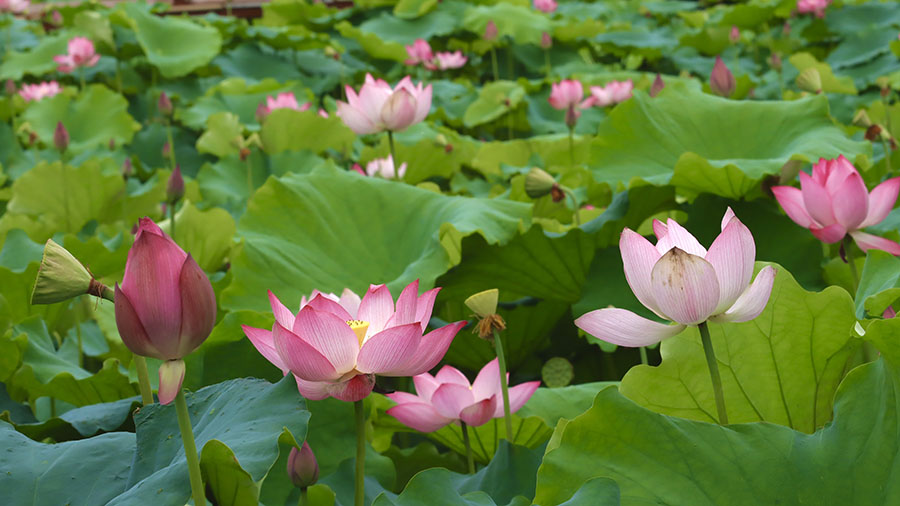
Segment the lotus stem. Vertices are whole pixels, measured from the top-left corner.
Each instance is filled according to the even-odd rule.
[[[85,90],[86,85],[84,68],[83,66],[79,68],[79,72],[80,90],[83,93]]]
[[[563,192],[572,200],[573,210],[573,222],[577,228],[581,226],[579,213],[579,209],[578,202],[573,190],[563,187]]]
[[[78,362],[79,367],[83,367],[83,341],[82,334],[80,326],[80,321],[76,321],[75,328],[78,347],[78,359],[77,364]]]
[[[171,124],[167,119],[166,124],[166,128],[167,140],[169,147],[169,155],[171,166],[172,171],[174,171],[177,165],[175,150],[171,128]]]
[[[308,506],[309,504],[308,493],[308,488],[304,486],[301,490],[298,506]]]
[[[388,129],[387,133],[391,158],[394,166],[394,178],[399,180],[399,162],[396,156],[395,151],[395,147],[393,137],[393,132]]]
[[[178,422],[187,461],[193,500],[196,506],[203,506],[207,505],[204,491],[198,455],[192,430],[190,418],[183,390],[180,388],[175,399],[175,404]]]
[[[848,234],[844,239],[841,245],[841,249],[843,250],[846,262],[849,266],[852,278],[852,287],[853,291],[852,295],[855,295],[859,285],[859,276],[856,265],[852,245],[852,240]]]
[[[547,48],[544,51],[546,71],[547,77],[549,77],[551,73],[551,65],[550,52]]]
[[[134,354],[133,359],[137,373],[138,378],[138,382],[142,400],[142,404],[146,406],[154,403],[152,392],[152,388],[150,383],[147,363],[145,357]]]
[[[503,399],[504,415],[506,431],[506,439],[511,442],[513,436],[511,416],[509,398],[506,361],[501,338],[499,332],[495,329],[493,332],[493,342],[498,359],[502,395]]]
[[[712,383],[717,409],[719,421],[720,425],[727,425],[728,421],[721,380],[715,355],[708,328],[707,322],[703,322],[698,325]]]
[[[648,356],[646,349],[646,347],[641,346],[639,349],[641,361],[641,364],[645,365],[649,365]]]
[[[494,81],[498,81],[499,79],[498,62],[495,48],[492,45],[491,50],[492,69],[493,73]]]
[[[364,506],[364,497],[365,499],[364,486],[365,452],[366,437],[365,434],[365,414],[363,400],[359,400],[354,402],[357,439],[355,477],[355,506]]]
[[[575,165],[574,146],[574,125],[569,127],[569,147],[570,167],[574,169]]]
[[[887,174],[892,174],[891,151],[889,142],[885,139],[882,139],[882,144],[885,155],[885,161]],[[890,133],[890,131],[887,132]]]
[[[467,424],[460,420],[462,434],[466,452],[468,471],[469,474],[474,474],[475,470],[474,459],[469,437]]]

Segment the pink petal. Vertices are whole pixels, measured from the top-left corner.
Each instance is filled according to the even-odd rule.
[[[273,314],[277,322],[286,328],[292,328],[295,320],[295,316],[277,297],[270,289],[268,295]]]
[[[755,258],[755,242],[750,231],[738,218],[734,217],[712,244],[705,258],[712,265],[715,270],[720,289],[719,302],[714,312],[719,313],[724,311],[730,307],[746,289],[752,278]]]
[[[298,336],[276,322],[273,328],[273,339],[276,351],[282,359],[286,367],[296,376],[307,381],[335,381],[342,376],[321,352]]]
[[[503,405],[502,400],[499,400],[499,395],[494,395],[489,398],[484,399],[464,408],[460,411],[459,418],[468,425],[474,427],[480,426],[486,423],[494,417],[499,405],[501,413],[503,410]]]
[[[418,291],[419,282],[416,280],[405,287],[397,299],[396,304],[396,309],[393,315],[386,325],[388,327],[416,322],[419,322],[416,318]]]
[[[414,124],[423,121],[427,116],[430,111],[432,100],[432,85],[428,84],[418,95],[416,98],[416,113],[414,119]]]
[[[524,406],[540,385],[541,381],[531,381],[514,386],[509,388],[508,392],[510,405],[510,412],[513,413],[517,412],[522,406]],[[495,414],[495,417],[503,416],[502,408],[502,402],[501,405],[499,414]]]
[[[502,394],[501,387],[499,366],[498,359],[495,358],[489,362],[479,371],[478,375],[472,385],[472,389],[473,395],[476,400],[480,400],[488,398],[496,394]]]
[[[390,375],[395,376],[414,376],[430,370],[436,366],[445,355],[453,339],[461,328],[466,325],[467,321],[460,321],[446,325],[423,336],[415,353],[407,362],[397,367]]]
[[[322,400],[330,396],[329,392],[331,383],[325,382],[312,382],[303,380],[294,375],[300,394],[306,399],[311,400]]]
[[[352,106],[341,101],[337,101],[337,109],[336,114],[342,119],[346,126],[353,130],[356,134],[361,135],[379,132],[383,129],[374,123],[358,109],[352,107]]]
[[[285,365],[275,348],[272,332],[257,328],[251,327],[247,325],[242,325],[242,329],[245,334],[259,353],[271,363],[282,370],[283,374],[287,374],[289,370]]]
[[[398,404],[407,403],[419,403],[426,402],[426,400],[416,395],[407,392],[401,391],[390,392],[384,395]]]
[[[810,216],[819,224],[821,228],[832,224],[836,221],[833,214],[831,197],[824,188],[807,174],[801,171],[799,175],[804,206]]]
[[[165,405],[170,403],[174,400],[181,388],[185,373],[185,364],[183,360],[179,359],[175,360],[166,360],[158,369],[159,381],[158,396],[160,404]]]
[[[181,270],[179,282],[181,293],[182,314],[179,346],[176,355],[168,358],[182,358],[201,345],[210,334],[215,324],[217,311],[215,294],[209,280],[204,272],[189,253]]]
[[[361,300],[359,296],[348,288],[345,288],[339,299],[339,304],[352,316],[352,320],[356,318]]]
[[[846,229],[851,230],[856,229],[866,218],[868,211],[868,192],[866,186],[859,173],[854,170],[844,181],[842,185],[832,194],[833,213],[837,222],[843,225]]]
[[[621,235],[619,244],[626,280],[637,298],[643,305],[654,312],[659,313],[651,287],[650,276],[653,267],[661,256],[657,248],[641,235],[625,227]]]
[[[652,345],[677,334],[684,329],[685,325],[668,325],[652,321],[637,315],[628,310],[616,308],[605,308],[586,313],[574,321],[575,325],[594,337],[607,342],[628,347],[636,347]]]
[[[442,416],[459,420],[461,411],[475,402],[472,392],[469,388],[456,384],[450,383],[441,385],[432,396],[431,403]]]
[[[885,251],[893,255],[900,255],[900,244],[885,238],[859,231],[855,231],[850,234],[852,236],[856,243],[863,251],[867,251],[873,249]]]
[[[371,393],[375,384],[375,376],[368,374],[359,374],[346,381],[332,384],[329,385],[329,395],[345,402],[355,402],[363,399]]]
[[[471,385],[467,377],[462,372],[450,365],[445,365],[437,373],[434,378],[438,384],[449,383],[458,384],[469,388]]]
[[[374,124],[379,125],[383,125],[382,111],[386,102],[390,99],[392,92],[389,86],[382,86],[367,82],[361,88],[359,94],[359,100],[361,112]]]
[[[657,241],[656,248],[661,256],[674,247],[677,247],[687,253],[698,256],[702,258],[706,256],[707,251],[697,240],[692,234],[670,217],[667,221],[667,231],[666,235]]]
[[[734,219],[735,214],[729,205],[726,210],[721,221],[720,228],[723,232],[730,222],[733,217]]]
[[[442,383],[438,381],[428,373],[426,372],[413,377],[413,381],[417,395],[422,399],[429,402],[433,393],[440,385]]]
[[[690,254],[677,247],[674,247],[656,263],[651,273],[651,286],[657,303],[662,312],[671,320],[687,325],[700,324],[710,316],[718,305],[720,289],[715,270],[711,264],[700,256]],[[668,236],[672,235],[672,226],[670,222]]]
[[[657,219],[653,219],[652,224],[653,231],[656,236],[658,240],[665,236],[667,232],[667,226],[661,221]]]
[[[388,328],[374,335],[365,342],[360,350],[356,363],[356,369],[363,373],[375,373],[390,376],[405,376],[405,374],[393,374],[395,369],[404,364],[414,356],[422,340],[421,326],[416,322]]]
[[[809,228],[814,224],[813,220],[806,211],[802,193],[800,189],[788,186],[774,186],[771,189],[776,199],[783,209],[789,218],[797,224],[805,228]]]
[[[883,182],[873,189],[868,198],[868,213],[865,219],[858,227],[863,228],[877,224],[884,220],[893,208],[900,191],[900,177],[894,177]]]
[[[416,115],[416,100],[408,90],[402,88],[392,93],[390,97],[384,104],[380,112],[381,121],[385,124],[388,130],[395,131],[402,131],[414,122]]]
[[[319,293],[306,304],[317,311],[324,312],[337,316],[341,321],[346,322],[355,318],[341,305],[337,302],[328,297],[323,294]]]
[[[165,356],[155,347],[146,332],[138,316],[126,294],[122,290],[116,283],[114,300],[116,325],[121,339],[128,349],[140,356],[157,358],[165,360]]]
[[[437,295],[441,288],[435,288],[427,291],[418,297],[416,304],[416,311],[415,320],[420,322],[423,332],[426,330],[432,314],[435,300]]]
[[[843,239],[847,233],[847,231],[840,223],[835,223],[823,228],[813,226],[809,229],[815,237],[826,243],[834,243]]]
[[[354,369],[360,349],[359,341],[355,333],[343,318],[330,313],[314,309],[311,302],[299,312],[291,332],[320,353],[333,367],[337,371],[342,374]],[[304,379],[315,380],[318,378],[308,377],[301,374]],[[319,295],[316,299],[325,299]],[[293,371],[297,372],[293,367],[289,367]]]
[[[418,431],[425,433],[433,432],[451,423],[453,419],[442,416],[434,407],[429,404],[420,402],[418,403],[403,403],[388,409],[385,413],[392,416],[405,425]]]
[[[722,314],[711,317],[710,320],[717,322],[743,322],[751,320],[757,317],[765,308],[771,294],[776,272],[774,268],[770,266],[765,266],[758,274],[754,281],[737,300],[732,307]]]
[[[853,174],[859,174],[855,168],[842,154],[837,159],[825,161],[829,167],[824,186],[829,195],[832,195],[833,199],[839,189],[846,184],[846,180]]]
[[[372,285],[362,299],[356,319],[368,322],[370,326],[367,334],[372,335],[379,332],[384,329],[386,323],[393,316],[394,310],[394,302],[387,285]]]

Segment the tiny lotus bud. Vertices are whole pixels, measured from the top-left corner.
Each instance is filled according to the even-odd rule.
[[[489,41],[494,41],[498,36],[498,30],[496,25],[493,20],[489,20],[485,28],[484,34],[483,36],[484,40]]]
[[[173,105],[167,94],[163,90],[159,97],[157,106],[160,114],[166,117],[171,116],[173,109]]]
[[[855,126],[863,128],[868,128],[872,126],[872,122],[867,113],[865,109],[862,109],[857,112],[853,118],[852,123]]]
[[[67,250],[51,239],[45,245],[42,259],[35,282],[31,300],[31,304],[49,304],[62,301],[88,293],[97,285],[104,286],[94,281],[92,276],[82,264]],[[100,295],[99,291],[94,295]]]
[[[58,122],[53,137],[54,146],[61,152],[65,152],[69,144],[70,138],[69,134],[62,122]]]
[[[161,153],[163,158],[169,158],[171,153],[170,150],[171,148],[168,142],[169,141],[166,141],[163,146]]]
[[[653,97],[657,96],[662,90],[666,85],[658,72],[653,82],[650,89],[649,94],[652,98]]]
[[[170,177],[167,186],[167,201],[172,204],[176,203],[184,196],[185,188],[184,180],[179,165],[176,166]]]
[[[497,309],[499,293],[498,289],[494,288],[477,293],[467,298],[464,302],[467,307],[475,313],[478,317],[483,318],[496,313]]]
[[[269,114],[269,109],[264,103],[260,103],[256,110],[255,115],[257,122],[261,124]]]
[[[5,83],[5,93],[10,96],[16,94],[17,90],[16,84],[15,83],[12,79],[8,79]]]
[[[540,46],[544,49],[546,50],[551,48],[552,46],[552,38],[548,32],[543,32],[542,34]]]
[[[63,25],[64,21],[63,17],[59,10],[54,10],[52,14],[51,15],[51,21],[55,26],[59,26]]]
[[[768,60],[769,65],[775,70],[779,72],[781,71],[783,66],[783,62],[781,57],[779,53],[772,53]]]
[[[122,170],[123,175],[126,179],[132,175],[134,171],[130,157],[125,159],[123,163]]]
[[[736,44],[740,39],[740,31],[737,26],[733,25],[730,30],[729,35],[729,40],[732,44]]]
[[[295,486],[302,489],[314,485],[317,481],[319,473],[318,465],[315,456],[307,442],[304,442],[300,449],[292,448],[290,452],[287,467],[288,475]]]
[[[798,76],[796,81],[797,85],[801,90],[813,93],[822,93],[822,85],[821,76],[817,69],[813,67],[809,67],[801,72]]]
[[[525,181],[525,190],[527,195],[532,198],[536,199],[551,193],[552,189],[558,185],[552,175],[537,167],[533,167],[526,176]]]
[[[736,82],[734,76],[719,56],[717,56],[713,69],[711,73],[709,82],[711,90],[716,94],[725,98],[729,98],[733,93],[736,86]]]

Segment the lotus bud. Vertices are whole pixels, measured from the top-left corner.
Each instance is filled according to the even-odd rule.
[[[68,132],[62,122],[58,122],[58,123],[54,132],[53,139],[54,145],[59,152],[63,153],[66,151],[70,141],[70,137]]]
[[[163,145],[161,153],[163,158],[169,158],[171,153],[171,148],[167,140]]]
[[[501,316],[496,313],[499,295],[498,289],[490,289],[475,294],[467,298],[464,303],[469,309],[473,311],[478,320],[473,332],[483,339],[492,340],[494,332],[505,330],[506,326],[505,322]]]
[[[110,289],[101,283],[97,282],[85,267],[66,249],[51,239],[45,245],[42,259],[35,282],[31,300],[31,304],[51,304],[89,293],[98,297],[112,298],[112,293]]]
[[[176,165],[175,169],[170,176],[167,186],[167,202],[174,204],[176,203],[184,196],[185,188],[184,180],[180,169],[180,165]]]
[[[884,311],[882,315],[882,318],[888,319],[896,317],[896,312],[892,306],[888,306]]]
[[[525,183],[525,190],[527,195],[532,198],[536,199],[551,193],[552,189],[558,185],[555,179],[547,172],[537,167],[533,167],[526,176]]]
[[[62,26],[64,22],[63,16],[62,15],[59,10],[54,10],[51,15],[51,20],[52,24],[58,27]]]
[[[173,105],[171,101],[165,91],[162,91],[159,97],[157,106],[159,111],[162,116],[167,117],[171,116],[173,109]]]
[[[734,76],[719,56],[717,56],[713,69],[711,73],[709,82],[711,90],[716,94],[725,98],[729,98],[734,92],[736,86],[736,82]]]
[[[867,113],[866,109],[862,109],[857,112],[853,118],[852,123],[855,126],[862,128],[869,128],[873,124]]]
[[[783,63],[782,59],[780,54],[776,52],[771,54],[768,60],[769,65],[778,72],[782,71]]]
[[[287,471],[290,478],[294,485],[299,488],[304,489],[315,484],[318,478],[319,472],[317,461],[314,454],[305,440],[300,449],[292,448],[290,452],[287,467]]]
[[[493,20],[489,20],[485,28],[483,39],[490,42],[496,40],[498,36],[498,30],[496,25]]]
[[[17,93],[17,87],[15,83],[12,79],[8,79],[5,83],[5,93],[9,96],[11,96]]]
[[[540,46],[544,49],[547,50],[551,48],[552,46],[552,38],[548,32],[543,32],[542,34]]]
[[[661,77],[661,76],[658,72],[653,82],[650,89],[649,94],[652,98],[653,97],[657,96],[662,90],[665,86],[665,84]]]
[[[801,72],[798,76],[796,81],[797,85],[801,90],[817,94],[822,92],[822,85],[820,73],[815,67],[809,67]]]
[[[574,377],[574,369],[571,363],[566,359],[562,357],[553,357],[546,362],[542,368],[541,373],[542,379],[545,385],[550,388],[556,388],[568,386]]]
[[[130,157],[125,159],[123,163],[122,170],[123,177],[126,179],[132,175],[134,171],[132,162]]]
[[[733,25],[730,30],[729,35],[729,41],[733,44],[735,44],[740,41],[740,31],[737,26]]]

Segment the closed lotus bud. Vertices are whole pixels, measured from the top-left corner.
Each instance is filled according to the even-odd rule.
[[[132,163],[130,158],[126,158],[123,163],[122,170],[123,175],[126,179],[132,175],[134,171]]]
[[[170,145],[169,145],[168,141],[166,141],[163,146],[162,151],[161,153],[163,158],[169,158],[171,153],[170,149],[171,149]]]
[[[711,90],[716,94],[727,99],[733,94],[736,87],[736,82],[734,76],[719,56],[717,56],[713,69],[711,73],[709,82]]]
[[[551,193],[551,191],[557,184],[556,180],[547,172],[537,167],[533,167],[526,176],[525,181],[525,190],[527,195],[531,198],[536,199]]]
[[[317,482],[319,471],[318,465],[315,456],[307,442],[304,442],[300,449],[292,448],[290,452],[287,467],[287,471],[291,480],[296,487],[303,489],[313,485]]]
[[[10,79],[8,79],[5,83],[5,93],[9,96],[16,94],[17,90],[17,89],[16,85],[14,81]]]
[[[31,304],[51,304],[79,296],[90,292],[96,287],[94,295],[101,295],[103,285],[96,283],[91,275],[83,265],[67,250],[51,239],[45,245],[42,259],[35,282],[31,300]]]
[[[489,20],[485,28],[484,34],[483,36],[484,40],[489,41],[493,41],[497,39],[498,35],[498,30],[496,25],[493,20]]]
[[[740,31],[737,26],[732,26],[729,33],[729,40],[732,44],[736,44],[740,39]]]
[[[62,122],[58,122],[58,123],[54,132],[53,139],[54,145],[59,152],[65,152],[68,146],[70,141],[70,137],[68,132]]]
[[[540,46],[544,49],[546,50],[551,48],[552,46],[552,38],[548,32],[543,32],[542,34]]]
[[[161,115],[167,117],[172,115],[173,109],[173,105],[167,94],[163,91],[160,95],[158,101],[158,109]]]
[[[868,128],[872,126],[872,122],[867,113],[865,109],[860,109],[855,115],[852,121],[852,125],[862,128]]]
[[[768,60],[769,65],[775,70],[779,72],[781,71],[783,66],[783,62],[781,57],[779,53],[772,53]]]
[[[52,14],[51,15],[51,21],[54,25],[58,27],[63,25],[64,21],[63,17],[59,10],[54,10]]]
[[[658,73],[651,86],[649,93],[650,96],[653,97],[657,96],[662,90],[665,86],[665,84],[659,73]]]
[[[175,169],[170,176],[167,186],[167,202],[174,204],[178,202],[184,196],[185,188],[184,180],[180,169],[180,165],[176,165]]]
[[[822,85],[820,73],[813,67],[809,67],[800,73],[797,78],[797,85],[801,90],[813,93],[822,93]]]

